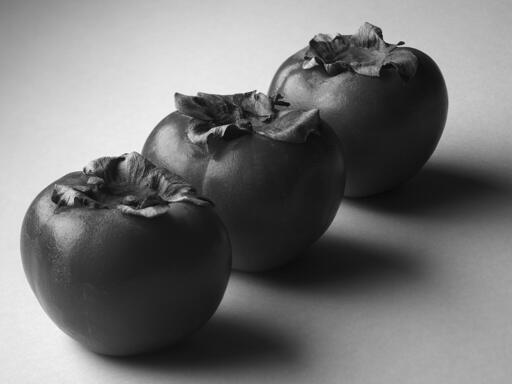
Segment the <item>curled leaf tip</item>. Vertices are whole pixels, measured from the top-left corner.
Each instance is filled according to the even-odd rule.
[[[302,143],[306,142],[310,134],[318,132],[318,127],[320,123],[319,113],[318,109],[312,109],[304,111],[290,109],[278,112],[273,124],[265,129],[257,132],[260,134],[271,138],[275,140],[283,141],[293,143]]]
[[[227,95],[219,95],[204,93],[199,93],[195,96],[189,96],[178,93],[174,94],[177,111],[191,118],[187,131],[187,137],[193,143],[211,152],[218,141],[229,141],[245,135],[256,133],[275,140],[296,143],[305,142],[309,133],[305,134],[306,131],[313,131],[318,129],[318,123],[310,118],[311,111],[292,110],[280,111],[277,107],[289,107],[290,104],[283,100],[283,96],[279,94],[272,97],[256,91]],[[305,121],[309,124],[306,129]]]
[[[141,216],[149,218],[161,215],[167,212],[169,205],[175,202],[186,202],[200,206],[211,205],[210,201],[197,195],[194,189],[180,177],[163,168],[156,166],[137,152],[130,152],[117,157],[102,157],[88,163],[83,169],[83,175],[87,176],[82,184],[68,185],[55,184],[51,199],[59,207],[72,207],[117,209],[126,214]]]
[[[305,54],[303,64],[303,69],[311,69],[317,67],[323,68],[328,75],[333,76],[346,71],[352,71],[358,74],[367,76],[378,77],[383,67],[390,67],[395,69],[403,79],[407,80],[414,76],[417,69],[417,57],[409,50],[396,48],[404,44],[402,40],[396,44],[388,44],[383,39],[382,29],[367,22],[365,22],[354,35],[344,35],[338,34],[334,36],[323,34],[318,34],[309,42],[309,46]]]
[[[76,186],[74,187],[66,185],[59,184],[55,184],[51,197],[51,200],[59,207],[65,206],[72,207],[79,207],[102,208],[102,204],[90,197],[89,198],[88,194],[93,191],[87,188],[83,188],[83,186]]]

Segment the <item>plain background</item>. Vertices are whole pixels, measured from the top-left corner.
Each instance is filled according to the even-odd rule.
[[[169,383],[264,383],[509,383],[512,376],[512,95],[510,34],[512,22],[512,2],[502,1],[221,1],[1,1],[0,6],[0,97],[1,215],[0,234],[0,383]],[[381,27],[388,42],[403,41],[430,54],[444,71],[451,103],[445,132],[432,159],[417,177],[394,192],[368,199],[344,201],[329,232],[296,263],[285,269],[265,275],[234,274],[221,307],[212,320],[188,342],[165,354],[131,359],[106,358],[87,352],[57,329],[41,309],[24,278],[19,253],[19,232],[23,216],[34,195],[55,179],[97,157],[139,150],[153,126],[173,109],[172,93],[265,91],[275,70],[286,57],[305,45],[318,32],[354,33],[365,20]]]

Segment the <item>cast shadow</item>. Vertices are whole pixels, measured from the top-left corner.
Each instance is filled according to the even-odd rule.
[[[411,180],[394,190],[377,195],[365,198],[346,199],[344,203],[358,207],[391,213],[406,215],[414,215],[421,214],[427,217],[438,215],[446,218],[452,215],[464,214],[469,209],[473,209],[480,204],[484,205],[488,208],[498,208],[502,206],[504,199],[509,199],[511,195],[510,189],[500,183],[499,179],[492,174],[467,168],[439,163],[441,164],[429,164],[417,175]]]
[[[413,284],[423,281],[427,273],[427,267],[421,255],[415,255],[405,254],[401,248],[384,243],[377,244],[367,241],[336,237],[326,234],[293,262],[279,269],[256,275],[251,275],[249,278],[278,287],[306,292],[310,294],[326,295],[355,294]]]
[[[299,349],[296,342],[286,330],[279,329],[271,324],[261,320],[257,321],[251,318],[243,318],[238,314],[227,315],[220,311],[199,331],[179,344],[167,349],[154,353],[129,357],[114,357],[104,356],[98,357],[106,360],[111,364],[155,372],[168,372],[177,373],[191,370],[211,372],[221,371],[242,370],[248,367],[262,366],[267,368],[274,365],[293,364],[296,360]]]

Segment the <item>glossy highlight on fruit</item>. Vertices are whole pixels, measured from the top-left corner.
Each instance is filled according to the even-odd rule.
[[[46,187],[34,200],[26,213],[21,230],[21,253],[26,276],[34,293],[47,314],[62,330],[88,348],[98,353],[112,355],[129,355],[143,353],[168,346],[182,339],[203,325],[216,310],[224,294],[231,268],[231,249],[226,229],[212,208],[210,201],[197,195],[191,186],[180,177],[154,165],[136,152],[116,157],[104,157],[90,162],[82,171],[68,174]]]
[[[447,116],[448,104],[447,90],[442,74],[434,61],[424,53],[414,48],[402,47],[403,43],[389,44],[384,41],[381,29],[366,22],[355,35],[334,35],[319,34],[310,41],[309,46],[289,57],[278,69],[269,87],[269,95],[282,95],[293,108],[317,108],[320,112],[320,118],[336,132],[342,143],[347,169],[345,195],[351,197],[367,196],[392,189],[415,175],[429,158],[435,149],[443,131]]]
[[[270,98],[261,93],[254,91],[230,95],[217,95],[200,93],[196,96],[175,95],[176,112],[171,113],[158,124],[146,141],[142,153],[154,163],[186,178],[202,194],[212,199],[220,216],[228,229],[233,249],[233,268],[245,271],[261,271],[280,266],[291,260],[321,236],[333,220],[343,195],[344,183],[344,164],[340,144],[335,134],[320,122],[317,109],[288,109],[288,104],[280,95]]]

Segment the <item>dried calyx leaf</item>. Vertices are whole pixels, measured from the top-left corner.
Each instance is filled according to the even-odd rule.
[[[203,93],[199,93],[195,96],[189,96],[178,93],[175,94],[175,104],[178,111],[183,114],[191,117],[191,122],[188,128],[187,135],[190,141],[211,151],[211,144],[219,139],[228,141],[244,135],[256,133],[275,140],[293,143],[304,143],[311,132],[318,132],[319,121],[318,110],[314,109],[305,111],[289,109],[285,110],[277,110],[278,106],[288,107],[290,105],[282,100],[282,96],[278,95],[272,98],[262,93],[251,92],[228,95],[219,95]]]
[[[304,58],[303,69],[309,69],[318,66],[322,67],[329,75],[333,76],[343,72],[351,70],[358,74],[369,76],[378,77],[382,67],[394,67],[404,80],[410,79],[415,73],[417,69],[417,58],[411,51],[396,48],[405,43],[389,44],[384,41],[381,29],[369,23],[364,23],[355,35],[344,35],[338,34],[333,37],[326,34],[317,34],[310,42]]]
[[[59,184],[55,185],[51,200],[59,206],[117,209],[128,214],[147,217],[154,217],[164,214],[169,209],[169,204],[182,201],[201,206],[213,204],[208,200],[196,195],[195,190],[180,177],[163,168],[157,167],[138,153],[134,152],[117,157],[102,157],[92,161],[84,167],[83,174],[87,176],[86,181],[82,184],[65,185]]]

